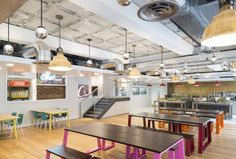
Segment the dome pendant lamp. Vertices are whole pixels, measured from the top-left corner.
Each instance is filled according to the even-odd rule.
[[[71,63],[68,60],[64,55],[63,50],[61,46],[61,23],[60,23],[63,18],[63,16],[61,15],[56,15],[56,17],[59,21],[59,48],[57,50],[57,55],[53,57],[53,59],[50,63],[48,68],[51,70],[56,71],[68,71],[72,69],[71,67]]]
[[[128,36],[127,38],[127,29],[123,29],[125,30],[125,50],[123,56],[124,59],[127,60],[129,59],[129,53],[127,47],[128,43],[127,45],[128,42],[127,41]]]
[[[233,5],[234,1],[232,0],[219,0],[219,4],[220,12],[215,16],[210,24],[205,28],[202,39],[202,43],[200,43],[204,46],[211,47],[219,47],[235,45],[236,43],[236,12],[233,8]]]
[[[37,27],[35,34],[38,39],[45,39],[47,37],[48,33],[45,27],[43,27],[43,0],[41,0],[41,6],[40,10],[41,8],[40,13],[40,26]]]
[[[142,75],[141,74],[137,68],[136,69],[135,58],[136,58],[135,55],[135,49],[136,45],[132,45],[133,47],[134,57],[134,61],[131,69],[128,76],[130,77],[128,78],[138,78]]]
[[[86,63],[87,66],[90,67],[93,65],[93,62],[90,57],[90,51],[91,43],[92,39],[88,38],[90,39],[87,39],[89,48],[89,58]]]
[[[10,43],[9,38],[10,40],[10,19],[8,16],[8,43],[5,45],[4,45],[3,49],[4,53],[9,55],[13,54],[14,50],[14,48]]]

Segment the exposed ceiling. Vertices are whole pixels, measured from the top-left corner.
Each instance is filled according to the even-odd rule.
[[[124,33],[125,33],[123,28],[108,21],[78,6],[67,0],[50,0],[48,1],[44,1],[44,16],[44,20],[43,24],[47,29],[51,35],[58,36],[58,30],[57,21],[55,17],[56,14],[60,14],[64,16],[62,23],[62,38],[69,40],[83,44],[87,44],[87,38],[92,38],[91,46],[99,48],[119,54],[124,54]],[[40,24],[39,20],[40,6],[40,0],[28,0],[18,11],[14,13],[11,19],[11,23],[25,28],[34,30]],[[128,32],[128,50],[132,51],[131,45],[135,43],[137,44],[136,53],[137,56],[143,56],[156,54],[160,53],[160,46],[133,33]],[[173,56],[177,56],[177,54],[165,48],[163,52],[167,52]]]

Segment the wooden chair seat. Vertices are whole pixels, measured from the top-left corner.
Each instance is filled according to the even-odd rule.
[[[48,159],[50,159],[50,154],[53,154],[64,159],[91,159],[92,157],[91,155],[81,152],[65,146],[60,145],[52,148],[47,149],[46,152],[47,150],[47,155]],[[92,158],[95,159],[97,158]]]

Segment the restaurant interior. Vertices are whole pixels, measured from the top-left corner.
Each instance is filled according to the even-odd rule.
[[[0,0],[0,89],[0,159],[153,159],[236,159],[236,55],[236,5],[235,0]]]

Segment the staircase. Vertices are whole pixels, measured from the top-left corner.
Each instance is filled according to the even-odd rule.
[[[109,110],[116,101],[115,99],[111,98],[104,98],[106,97],[102,98],[97,102],[95,106],[95,110],[94,111],[94,106],[89,107],[91,108],[82,116],[85,117],[90,118],[101,119],[105,113]]]

